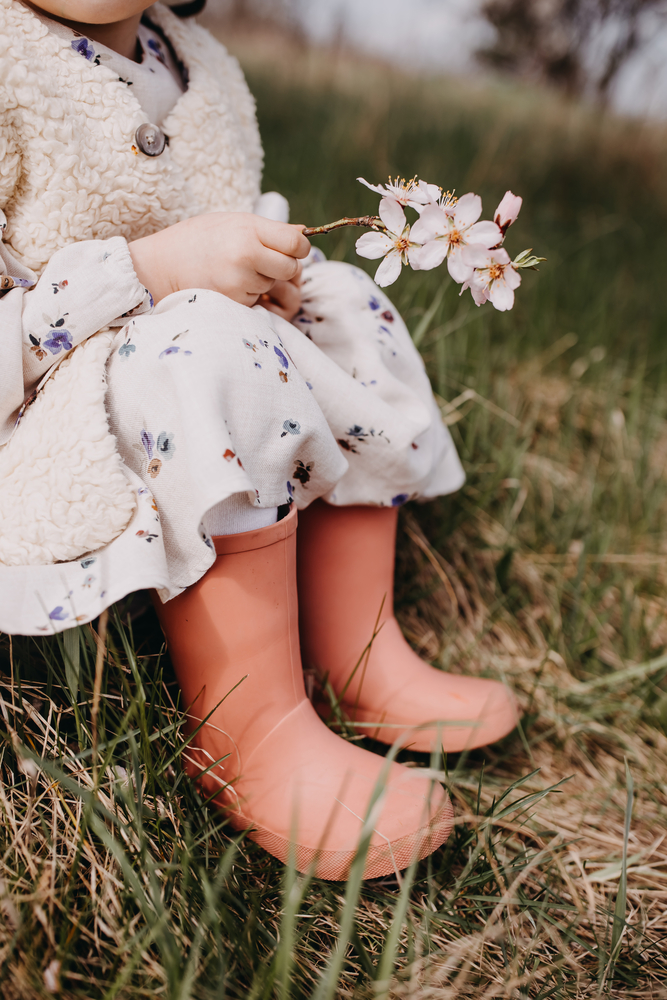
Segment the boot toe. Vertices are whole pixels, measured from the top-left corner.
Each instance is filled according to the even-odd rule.
[[[364,733],[390,745],[398,740],[400,746],[427,753],[442,750],[446,752],[459,752],[489,745],[508,735],[516,726],[520,718],[517,702],[511,690],[500,682],[488,679],[447,674],[425,665],[419,678],[394,693],[378,708],[348,706],[348,710],[353,721],[364,723]],[[375,730],[369,727],[372,722],[382,723]]]
[[[385,876],[409,866],[415,858],[425,857],[446,841],[452,826],[453,809],[442,785],[394,762],[388,765],[384,759],[340,739],[323,725],[307,702],[294,719],[273,733],[247,763],[235,788],[239,805],[229,816],[236,829],[247,829],[251,838],[284,863],[292,858],[299,872],[312,870],[317,877],[334,880],[347,879],[365,830],[372,833],[365,860],[364,879]],[[377,787],[382,788],[373,807],[369,806]]]

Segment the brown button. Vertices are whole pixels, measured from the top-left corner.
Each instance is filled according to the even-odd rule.
[[[150,157],[156,157],[162,154],[165,148],[166,143],[166,139],[165,135],[159,127],[149,123],[144,123],[138,127],[135,136],[136,146],[146,155]]]

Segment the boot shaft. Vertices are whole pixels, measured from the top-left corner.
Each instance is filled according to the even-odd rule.
[[[207,573],[182,594],[157,609],[182,695],[182,706],[189,709],[193,729],[224,698],[210,723],[218,732],[220,754],[233,753],[243,759],[246,748],[250,749],[305,698],[299,648],[296,579],[296,537],[297,510],[272,526],[244,533],[213,538],[218,559]]]

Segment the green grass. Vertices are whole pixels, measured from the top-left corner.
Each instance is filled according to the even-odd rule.
[[[445,774],[458,819],[447,845],[396,881],[328,883],[298,875],[231,831],[184,777],[180,761],[185,739],[174,679],[152,611],[133,622],[122,605],[112,610],[98,717],[92,721],[98,638],[88,625],[64,638],[0,640],[0,993],[8,1000],[57,995],[74,998],[419,998],[659,997],[667,995],[667,852],[662,844],[667,808],[667,578],[665,345],[665,135],[519,89],[409,80],[375,66],[236,38],[258,102],[267,155],[266,187],[282,190],[292,201],[293,218],[313,225],[374,208],[374,197],[353,179],[418,174],[449,187],[482,193],[489,215],[508,186],[525,197],[524,209],[508,240],[511,251],[530,246],[549,259],[537,274],[527,273],[512,314],[476,309],[450,285],[427,323],[423,322],[441,287],[443,273],[405,274],[390,291],[416,336],[469,476],[459,495],[402,511],[396,598],[404,631],[423,656],[441,667],[507,678],[517,689],[525,714],[522,729],[500,745],[447,761]],[[319,242],[331,256],[353,260],[354,233],[341,233]]]

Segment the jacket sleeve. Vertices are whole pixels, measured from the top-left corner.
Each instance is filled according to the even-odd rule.
[[[150,311],[153,305],[150,294],[137,279],[126,240],[120,236],[103,241],[93,240],[74,243],[56,252],[48,263],[41,277],[31,289],[17,285],[0,297],[0,344],[3,360],[0,366],[0,445],[6,442],[11,435],[19,410],[25,399],[47,372],[71,350],[91,336],[108,326],[122,326],[128,316]]]

